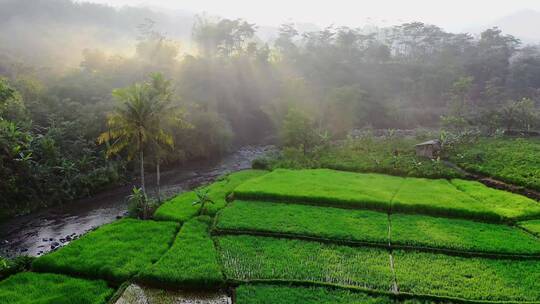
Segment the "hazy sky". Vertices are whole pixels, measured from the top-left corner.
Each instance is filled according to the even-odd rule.
[[[329,1],[313,0],[148,0],[85,0],[92,2],[107,3],[115,6],[130,5],[140,5],[185,10],[197,13],[205,11],[211,14],[231,18],[240,17],[261,25],[275,25],[288,21],[312,23],[324,26],[331,24],[357,26],[372,22],[378,25],[399,23],[416,20],[437,25],[451,31],[460,31],[468,28],[488,25],[497,19],[520,10],[531,9],[540,11],[540,0],[373,0],[369,1],[355,0],[333,0]]]

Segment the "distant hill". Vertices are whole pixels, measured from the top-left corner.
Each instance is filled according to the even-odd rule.
[[[521,10],[496,20],[490,24],[476,29],[471,30],[471,32],[479,33],[481,31],[494,26],[498,26],[505,33],[513,35],[521,39],[524,43],[531,44],[540,43],[540,12],[533,10]]]
[[[138,34],[138,26],[148,19],[156,21],[156,30],[164,33],[169,37],[180,40],[187,40],[190,36],[194,18],[192,14],[179,11],[168,14],[145,8],[127,7],[117,9],[109,6],[91,3],[74,3],[69,0],[0,0],[0,53],[32,63],[41,64],[45,62],[50,62],[67,67],[78,65],[82,51],[86,48],[97,48],[117,52],[131,51]]]

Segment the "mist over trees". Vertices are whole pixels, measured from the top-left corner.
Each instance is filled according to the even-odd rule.
[[[478,128],[485,132],[495,132],[499,129],[534,130],[539,128],[540,68],[540,46],[522,44],[518,39],[493,28],[485,30],[479,37],[445,32],[437,26],[420,23],[410,23],[388,28],[361,29],[333,26],[316,31],[302,32],[293,23],[279,26],[275,39],[265,40],[258,37],[258,26],[242,19],[232,20],[203,15],[177,24],[191,24],[179,30],[191,33],[189,42],[181,41],[160,30],[161,14],[156,13],[149,19],[144,9],[126,8],[119,10],[92,4],[74,4],[68,0],[40,1],[1,0],[0,12],[0,104],[0,206],[8,213],[23,211],[88,195],[126,181],[137,172],[137,162],[121,156],[106,158],[107,146],[97,144],[97,137],[108,130],[107,115],[115,108],[112,91],[146,81],[150,74],[160,72],[175,89],[170,101],[182,111],[189,128],[179,125],[169,127],[175,148],[164,150],[159,157],[165,167],[195,159],[215,157],[226,152],[233,146],[271,141],[283,133],[282,126],[309,125],[313,132],[306,135],[309,141],[323,132],[334,139],[345,138],[353,128],[448,128],[458,130]],[[84,38],[88,28],[100,23],[91,39],[77,40],[77,49],[61,43],[69,32]],[[80,58],[77,68],[67,68],[60,60],[64,55],[68,58]],[[37,26],[19,27],[16,23],[29,20]]]

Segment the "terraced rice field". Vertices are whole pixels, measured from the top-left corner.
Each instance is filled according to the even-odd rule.
[[[320,304],[325,303],[540,303],[540,242],[539,237],[540,203],[521,196],[488,188],[475,182],[459,180],[434,180],[322,170],[277,170],[270,173],[263,171],[247,171],[234,174],[208,187],[217,202],[207,216],[197,216],[198,210],[191,204],[188,192],[163,205],[156,214],[158,221],[122,220],[98,229],[65,247],[34,261],[33,272],[14,275],[0,282],[0,303],[105,303],[113,300],[112,294],[119,284],[128,280],[157,289],[214,294],[223,294],[233,289],[231,296],[239,304],[294,303]],[[77,297],[69,297],[77,287],[86,290]],[[30,291],[26,296],[13,293],[22,288]]]
[[[387,212],[403,212],[463,218],[498,222],[540,218],[540,205],[534,200],[518,195],[490,188],[474,181],[414,178],[405,178],[376,174],[361,174],[324,169],[308,170],[282,170],[274,171],[261,177],[245,182],[234,191],[236,197],[242,199],[283,201],[349,208],[381,210]]]

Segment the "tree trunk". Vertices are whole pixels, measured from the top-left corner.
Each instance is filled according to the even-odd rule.
[[[156,167],[157,179],[157,183],[156,181],[157,187],[157,198],[159,203],[161,203],[160,185],[160,161],[158,157]]]
[[[140,172],[141,184],[141,188],[144,193],[146,193],[145,188],[145,184],[144,167],[144,154],[142,150],[140,152]]]
[[[141,184],[141,188],[144,196],[146,197],[145,185],[144,168],[144,154],[142,149],[141,148],[140,155],[140,166]],[[143,206],[143,219],[146,219],[147,217],[147,205],[148,203],[146,199],[144,199]]]

